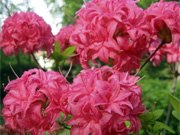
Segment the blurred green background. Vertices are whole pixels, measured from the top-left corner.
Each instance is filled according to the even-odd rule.
[[[139,75],[143,78],[138,82],[142,87],[143,97],[142,95],[144,105],[146,106],[147,110],[151,111],[159,109],[163,109],[163,115],[157,120],[164,123],[166,118],[168,107],[169,101],[168,94],[171,91],[173,83],[173,77],[170,66],[163,61],[158,67],[154,67],[150,62]],[[0,51],[0,98],[1,96],[0,105],[1,110],[3,106],[2,104],[2,100],[5,95],[4,88],[7,84],[8,80],[12,80],[16,78],[11,69],[10,64],[20,77],[24,71],[33,68],[37,68],[37,66],[32,57],[32,56],[25,55],[21,53],[16,56],[8,56],[10,57],[5,56],[1,50]],[[53,17],[59,18],[59,22],[56,26],[61,25],[63,26],[74,23],[75,19],[75,12],[83,5],[83,0],[62,0],[63,2],[62,6],[59,7],[58,0],[44,0],[48,8]],[[13,4],[13,0],[2,0],[0,3],[0,25],[2,26],[4,20],[8,15],[10,13],[17,11],[21,11],[32,10],[33,12],[33,7],[29,7],[29,0],[21,2],[21,6]],[[69,62],[65,60],[61,62],[57,63],[53,63],[51,69],[54,70],[59,71],[59,67],[61,67],[61,70],[65,75],[69,68]],[[180,134],[180,122],[170,114],[170,118],[168,124],[175,132],[175,134]],[[73,67],[68,78],[69,81],[72,81],[72,77],[73,77],[80,72],[81,68],[79,65],[73,65]],[[142,0],[137,4],[145,9],[153,2],[158,0]],[[180,79],[178,79],[176,92],[173,94],[180,99]],[[3,125],[3,120],[0,115],[0,124]],[[146,134],[143,130],[138,134]],[[46,60],[45,56],[42,55],[42,58]],[[171,134],[169,131],[165,134]],[[53,58],[50,59],[54,62]],[[8,6],[8,11],[7,9]],[[38,60],[38,55],[37,58]],[[160,134],[162,133],[157,133]]]

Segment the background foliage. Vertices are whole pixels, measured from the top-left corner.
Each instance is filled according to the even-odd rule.
[[[161,134],[162,129],[166,129],[168,132],[165,134],[180,134],[180,129],[179,122],[171,113],[168,123],[169,127],[163,124],[165,121],[167,113],[170,98],[172,103],[174,101],[168,95],[172,88],[173,80],[173,76],[169,65],[163,62],[158,67],[154,67],[150,62],[143,70],[140,74],[142,78],[138,84],[142,86],[143,96],[143,102],[149,112],[143,116],[142,126],[147,130],[141,131],[140,130],[140,134]],[[8,80],[12,80],[16,78],[11,69],[10,64],[19,76],[26,70],[33,68],[38,66],[34,62],[31,56],[24,55],[20,53],[16,56],[6,57],[0,50],[0,87],[1,99],[0,108],[2,108],[2,99],[5,94],[3,91],[4,86],[8,83]],[[82,6],[83,2],[82,0],[64,0],[63,6],[61,7],[58,6],[58,0],[47,0],[46,2],[50,9],[51,13],[55,16],[62,14],[63,16],[62,25],[66,25],[74,23],[75,19],[75,12]],[[65,75],[69,67],[69,62],[65,59],[62,58],[65,56],[61,55],[57,56],[60,52],[58,47],[55,47],[55,52],[51,58],[51,59],[55,61],[52,67],[53,70],[59,71],[59,67],[61,67],[61,72]],[[9,7],[9,11],[4,7],[2,3],[0,5],[0,24],[2,27],[2,20],[8,16],[9,12],[12,13],[12,12],[22,10],[20,9],[21,5],[13,5],[13,3],[9,1],[5,0],[6,1],[0,1],[5,3]],[[81,69],[80,65],[73,65],[73,67],[68,78],[69,81],[72,81],[72,78],[77,74],[78,74]],[[149,5],[158,0],[141,0],[138,5],[146,9]],[[174,95],[180,99],[180,80],[178,80],[177,85],[177,89]],[[3,123],[2,117],[0,118],[0,124],[4,124]],[[71,49],[69,52],[71,54],[74,52]],[[24,3],[25,7],[29,7],[26,4]],[[180,106],[177,104],[178,108]]]

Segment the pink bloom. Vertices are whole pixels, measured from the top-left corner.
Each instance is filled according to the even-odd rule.
[[[104,134],[102,135],[118,135],[116,134],[123,135],[128,135],[131,131],[138,132],[139,128],[140,130],[140,124],[141,126],[139,119],[135,117],[130,117],[132,116],[128,117],[120,116],[115,114],[111,119],[109,125],[108,124],[104,131]],[[127,122],[131,122],[130,123],[129,127],[126,127],[125,123]]]
[[[48,54],[49,56],[51,53],[53,48],[54,38],[53,34],[51,32],[51,28],[43,19],[43,18],[32,12],[21,12],[19,13],[15,13],[4,21],[4,25],[2,27],[2,31],[0,35],[0,47],[6,55],[17,54],[19,50],[23,51],[23,53],[32,53],[41,49],[44,49]]]
[[[51,71],[44,72],[43,70],[33,69],[26,72],[19,78],[10,82],[4,89],[8,92],[3,101],[4,105],[3,111],[3,115],[5,120],[5,126],[12,131],[17,132],[21,134],[25,134],[30,133],[33,135],[43,135],[47,131],[51,133],[59,129],[60,128],[56,122],[56,121],[59,116],[59,114],[62,109],[61,102],[61,98],[63,94],[68,90],[68,83],[64,77],[58,73]]]
[[[146,15],[146,23],[152,38],[151,39],[151,44],[149,50],[151,54],[157,47],[158,47],[162,40],[159,36],[158,38],[159,31],[158,31],[161,26],[162,31],[164,26],[163,22],[164,23],[165,23],[171,32],[172,36],[172,42],[164,44],[162,48],[158,51],[152,59],[153,63],[156,65],[160,63],[163,59],[166,59],[168,63],[172,63],[179,62],[180,60],[180,29],[179,31],[180,23],[180,7],[178,3],[179,2],[165,2],[161,1],[153,4],[145,11]],[[169,34],[167,33],[162,33],[165,34],[160,36],[165,36]],[[159,26],[157,28],[157,23]],[[160,24],[162,24],[162,26],[159,25]],[[148,23],[149,21],[149,25]]]
[[[66,26],[61,29],[60,30],[56,36],[55,38],[57,42],[58,41],[60,43],[62,50],[63,50],[70,46],[70,44],[69,39],[71,35],[75,28],[75,26],[73,25],[68,25],[70,26]]]
[[[77,46],[77,52],[80,56],[80,62],[84,68],[89,68],[88,62],[92,61],[95,63],[99,60],[107,64],[111,64],[117,69],[123,71],[129,71],[133,69],[138,68],[140,64],[140,60],[146,51],[147,49],[147,33],[141,29],[141,21],[143,17],[143,10],[136,6],[135,2],[131,0],[93,0],[86,3],[84,8],[77,12],[78,19],[76,24],[75,29],[70,38],[70,43]]]
[[[144,112],[144,108],[141,102],[141,91],[140,87],[136,84],[139,77],[132,76],[127,73],[119,72],[109,67],[105,67],[93,69],[84,70],[75,78],[71,87],[72,89],[69,91],[68,102],[69,107],[68,108],[69,113],[72,115],[72,119],[68,122],[72,127],[72,134],[79,134],[83,135],[92,133],[92,135],[111,134],[127,134],[131,132],[137,133],[140,127],[140,122],[138,116]],[[125,127],[125,121],[130,121],[131,125],[129,128]]]

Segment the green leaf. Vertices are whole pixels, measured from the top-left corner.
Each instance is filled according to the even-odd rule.
[[[60,55],[61,51],[61,48],[59,42],[56,41],[55,43],[54,50],[55,53],[59,53]]]
[[[64,131],[57,134],[59,135],[70,135],[70,130],[66,129],[64,130],[62,130]]]
[[[61,50],[60,45],[57,41],[56,43],[55,41],[54,50],[51,56],[54,60],[55,58],[55,61],[58,61],[62,59],[62,55],[61,57],[62,53]]]
[[[52,55],[50,56],[56,61],[54,62],[59,63],[61,61],[65,60],[72,55],[73,55],[74,50],[75,52],[75,47],[73,46],[68,47],[65,51],[62,52],[60,45],[58,42],[55,42],[54,51]]]
[[[180,121],[180,114],[179,114],[175,111],[173,111],[172,114],[176,119]]]
[[[140,0],[138,3],[139,6],[145,9],[145,8],[149,7],[152,3],[159,1],[157,0]]]
[[[76,48],[75,46],[71,46],[67,48],[63,51],[63,56],[68,57],[74,54],[74,52]]]
[[[172,128],[167,125],[161,122],[156,121],[156,122],[153,128],[154,131],[157,132],[160,130],[164,129],[173,134],[175,134],[175,131],[172,129],[170,129]]]
[[[170,102],[178,115],[180,115],[180,100],[174,96],[170,94],[169,93]]]
[[[160,109],[158,110],[156,110],[152,112],[152,114],[154,118],[152,119],[156,120],[159,119],[162,115],[164,111]]]
[[[148,124],[152,124],[153,123],[162,116],[163,112],[163,110],[161,109],[157,110],[156,110],[152,112],[147,112],[140,116],[140,119],[142,123],[142,125],[146,125],[147,127]]]

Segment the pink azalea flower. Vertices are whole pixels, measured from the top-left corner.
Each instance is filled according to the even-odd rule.
[[[162,1],[154,3],[145,11],[146,15],[145,23],[146,23],[152,38],[151,40],[151,44],[149,50],[150,53],[154,52],[154,50],[158,47],[162,40],[159,36],[158,38],[159,31],[158,31],[160,27],[163,31],[165,25],[164,25],[165,23],[171,32],[172,38],[172,42],[164,44],[162,47],[155,55],[152,59],[153,63],[156,65],[158,65],[163,59],[167,60],[168,63],[172,63],[179,62],[180,60],[180,29],[179,31],[180,23],[180,7],[178,3],[179,2],[164,2]],[[161,34],[165,34],[160,36],[165,36],[169,34],[167,33],[163,33]],[[159,26],[157,27],[156,25],[158,24]],[[149,25],[148,23],[149,21]]]
[[[117,71],[109,67],[104,67],[100,68],[83,70],[74,80],[69,92],[68,101],[68,112],[72,115],[72,119],[67,123],[72,126],[72,134],[78,134],[83,135],[90,134],[94,135],[107,134],[127,134],[131,132],[137,133],[141,125],[139,120],[138,116],[144,112],[144,108],[141,102],[141,91],[140,87],[136,84],[139,77],[132,76],[127,73]],[[127,128],[124,122],[130,120],[131,126]]]
[[[55,38],[57,42],[58,41],[60,43],[62,50],[63,50],[70,46],[70,44],[69,39],[71,35],[75,28],[75,26],[73,25],[68,25],[70,26],[66,26],[61,29],[60,30],[56,36]]]
[[[141,125],[139,120],[137,119],[139,118],[131,117],[125,117],[114,114],[110,121],[109,126],[108,124],[104,131],[104,134],[102,135],[110,135],[108,134],[114,135],[118,135],[116,134],[123,135],[128,135],[131,131],[138,132],[139,128],[140,128],[139,126]],[[124,123],[129,122],[129,127],[126,127],[126,124]]]
[[[114,68],[123,71],[129,71],[136,68],[140,67],[140,60],[146,51],[147,49],[147,32],[141,29],[141,20],[144,16],[142,10],[136,5],[134,1],[130,0],[93,0],[86,3],[84,7],[77,13],[78,18],[75,29],[70,38],[70,43],[77,46],[77,52],[80,56],[80,62],[84,68],[88,68],[89,61],[97,62],[99,60],[108,64],[113,64]]]
[[[51,133],[57,130],[60,128],[56,122],[56,121],[59,116],[60,111],[62,110],[61,105],[61,98],[63,94],[67,91],[69,87],[68,83],[64,77],[58,73],[51,71],[44,72],[43,70],[33,69],[26,72],[19,78],[10,82],[4,89],[8,92],[3,101],[4,106],[3,110],[3,114],[5,121],[5,126],[12,131],[17,132],[21,134],[25,134],[30,133],[33,135],[43,135],[47,131]]]
[[[36,14],[32,12],[21,12],[19,13],[15,13],[10,17],[5,20],[2,29],[0,36],[0,47],[6,55],[17,54],[19,50],[23,51],[23,53],[32,53],[41,49],[47,51],[48,55],[50,55],[52,51],[53,48],[54,38],[53,34],[51,32],[51,28],[41,17]]]

